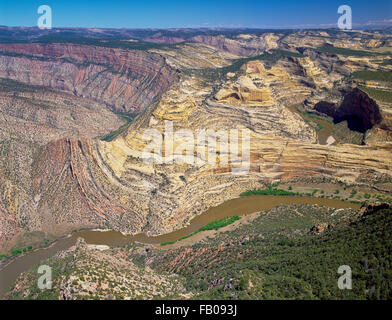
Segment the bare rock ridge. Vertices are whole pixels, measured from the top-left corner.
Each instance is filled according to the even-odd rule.
[[[53,43],[54,44],[0,44],[0,77],[6,78],[33,85],[38,85],[68,92],[105,104],[113,110],[124,112],[140,112],[159,96],[169,88],[171,84],[177,80],[176,72],[165,63],[165,59],[158,55],[139,50],[133,51],[82,45]]]
[[[107,198],[100,193],[86,193],[83,177],[78,174],[86,154],[74,152],[82,147],[81,140],[101,137],[122,126],[125,122],[111,111],[140,113],[153,101],[161,96],[178,78],[177,72],[167,64],[164,58],[158,54],[138,50],[134,51],[81,45],[56,43],[54,44],[0,44],[0,181],[2,181],[0,188],[4,195],[0,200],[0,242],[10,240],[21,231],[41,231],[59,234],[75,225],[95,226],[104,223],[105,219],[98,219],[92,204]],[[103,208],[113,206],[116,214],[120,211],[115,203],[98,205],[101,209],[112,212]],[[128,214],[124,217],[132,217],[136,223],[135,215]]]
[[[181,45],[153,46],[149,49],[130,50],[98,46],[61,43],[0,44],[0,162],[0,240],[4,243],[23,235],[40,232],[57,236],[84,227],[102,227],[133,234],[142,232],[154,235],[170,232],[187,224],[194,216],[247,190],[259,188],[277,181],[317,179],[356,185],[371,171],[375,176],[390,177],[392,165],[392,144],[387,132],[392,127],[385,120],[390,112],[390,106],[371,99],[361,91],[347,85],[349,93],[343,98],[340,93],[331,98],[331,91],[338,91],[337,84],[345,85],[344,79],[355,70],[377,67],[377,62],[389,56],[355,57],[320,53],[317,49],[327,43],[340,44],[344,47],[362,50],[370,46],[369,38],[357,33],[355,38],[343,33],[333,36],[315,31],[289,33],[241,34],[233,36],[192,35]],[[142,158],[142,152],[148,143],[142,136],[145,129],[155,129],[164,136],[166,121],[173,121],[174,131],[186,129],[195,134],[199,130],[223,131],[249,129],[251,138],[249,171],[245,176],[234,176],[231,171],[239,162],[222,162],[223,157],[233,158],[232,151],[223,144],[217,146],[216,164],[146,163]],[[364,145],[333,143],[329,145],[319,142],[317,128],[308,113],[317,110],[338,119],[356,119],[363,130],[373,132],[371,143],[366,140]],[[111,111],[136,112],[140,115],[128,126]],[[181,41],[153,33],[148,34],[154,42],[173,43]],[[173,145],[173,158],[180,157],[183,153],[176,148],[184,143],[194,145],[181,137]],[[121,127],[121,132],[108,142],[102,136]],[[310,101],[305,110],[295,108],[305,100]],[[207,147],[205,142],[197,142],[199,147]],[[299,54],[298,46],[306,48]],[[248,55],[258,55],[251,58],[242,58]]]
[[[245,74],[224,84],[228,93],[240,87],[243,100],[232,99],[226,95],[214,98],[212,87],[200,78],[183,74],[181,80],[170,88],[157,103],[152,105],[134,121],[124,134],[109,142],[94,140],[59,140],[48,145],[42,155],[46,160],[37,162],[35,167],[40,187],[35,191],[42,195],[39,204],[40,211],[45,209],[56,223],[93,223],[128,233],[148,232],[153,235],[168,232],[185,225],[193,216],[194,212],[202,212],[206,208],[238,196],[243,191],[260,187],[260,183],[297,178],[322,176],[352,183],[356,182],[360,176],[371,169],[380,174],[388,174],[392,164],[390,155],[392,148],[391,144],[368,146],[342,145],[330,146],[315,144],[315,131],[304,122],[302,118],[289,111],[284,105],[296,95],[302,96],[309,92],[309,87],[300,85],[295,76],[291,76],[283,69],[293,66],[285,60],[266,72],[260,61],[246,64]],[[147,142],[142,139],[141,135],[144,129],[149,128],[164,132],[167,119],[174,121],[175,130],[185,128],[195,132],[199,129],[210,129],[251,128],[250,173],[245,177],[231,175],[232,164],[214,166],[210,165],[160,164],[147,164],[142,161],[141,153]],[[67,168],[60,177],[71,184],[68,193],[86,209],[80,210],[68,200],[66,206],[62,206],[63,190],[46,188],[52,175],[45,169],[56,150],[62,150],[62,164],[58,168]],[[258,89],[253,83],[262,84],[259,74],[264,74],[263,81],[276,83],[269,97],[258,95]],[[318,83],[323,84],[314,74],[309,72]],[[60,176],[60,169],[54,176]],[[374,156],[369,160],[368,153]],[[289,90],[289,99],[285,98]]]
[[[88,141],[63,139],[50,143],[42,150],[40,158],[33,165],[33,182],[32,187],[36,194],[42,195],[38,207],[39,213],[51,215],[58,225],[62,223],[69,224],[78,221],[86,226],[103,225],[114,222],[116,229],[124,231],[128,228],[140,227],[146,223],[145,219],[134,210],[132,205],[126,206],[105,191],[105,184],[99,184],[102,173],[96,168],[97,164],[93,157],[95,145]],[[62,201],[65,192],[67,196],[67,202]],[[57,163],[52,163],[55,158]],[[58,186],[53,189],[53,185]]]

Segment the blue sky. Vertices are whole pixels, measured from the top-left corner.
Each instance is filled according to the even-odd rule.
[[[193,1],[185,0],[181,1],[175,0],[158,1],[154,0],[146,1],[120,1],[116,0],[104,1],[84,1],[80,0],[54,1],[0,0],[0,25],[15,26],[36,26],[38,17],[37,8],[44,4],[51,6],[53,15],[52,19],[53,27],[89,27],[112,28],[161,28],[184,27],[235,27],[280,28],[335,27],[338,18],[337,8],[344,4],[351,6],[353,14],[353,26],[364,25],[370,21],[374,23],[392,24],[392,0],[367,0],[345,1],[325,0],[321,1],[299,0],[266,0],[226,0],[222,1],[206,0]]]

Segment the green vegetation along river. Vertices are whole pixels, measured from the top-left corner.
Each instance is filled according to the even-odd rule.
[[[308,123],[311,122],[315,123],[316,125],[315,129],[317,133],[318,143],[322,145],[326,145],[328,142],[328,137],[333,136],[333,132],[334,126],[333,121],[325,117],[321,117],[317,115],[310,113],[307,112],[300,109],[300,106],[296,105],[292,105],[288,107],[290,111],[291,111],[300,115],[304,120],[304,121]]]
[[[339,200],[313,197],[260,195],[249,196],[237,198],[227,201],[220,205],[209,209],[202,214],[192,219],[188,225],[178,230],[163,235],[155,236],[149,236],[145,234],[139,234],[132,236],[127,236],[115,231],[84,231],[76,232],[68,237],[61,238],[48,248],[39,249],[31,251],[13,260],[0,271],[0,298],[6,293],[19,275],[21,273],[28,270],[40,262],[52,256],[58,252],[69,248],[76,243],[77,238],[82,237],[89,244],[116,246],[120,246],[128,244],[135,241],[147,244],[158,244],[177,240],[190,234],[196,231],[215,220],[235,216],[241,216],[260,211],[269,210],[276,206],[284,204],[297,204],[301,203],[314,204],[336,208],[350,208],[359,209],[360,204],[356,204]]]

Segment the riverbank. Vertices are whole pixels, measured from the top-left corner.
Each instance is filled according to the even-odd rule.
[[[337,208],[349,208],[360,209],[360,204],[352,203],[340,200],[302,196],[296,196],[250,195],[252,196],[240,197],[227,201],[216,207],[208,209],[207,211],[191,220],[191,222],[185,227],[167,234],[156,236],[148,236],[144,234],[139,234],[132,236],[127,236],[115,231],[83,231],[75,232],[54,242],[50,247],[42,249],[38,249],[21,256],[7,264],[0,272],[0,297],[4,294],[21,273],[28,270],[35,265],[61,251],[66,250],[76,243],[77,238],[81,237],[84,238],[87,244],[104,245],[111,247],[122,246],[135,242],[141,243],[145,245],[161,245],[159,243],[177,240],[192,233],[211,222],[220,219],[236,215],[240,217],[245,215],[268,210],[279,205],[290,204],[315,204],[319,206],[323,206]]]
[[[309,181],[302,179],[295,179],[271,185],[273,193],[266,189],[265,195],[276,195],[274,189],[284,190],[286,195],[295,195],[308,196],[340,200],[351,201],[360,204],[364,201],[382,201],[392,203],[392,199],[389,195],[392,190],[387,184],[383,185],[385,190],[369,186],[363,183],[351,185],[331,181],[327,181],[309,177]],[[101,233],[110,232],[113,230],[85,226],[77,229],[69,228],[63,232],[58,232],[56,236],[43,235],[41,240],[37,240],[34,242],[16,241],[11,248],[8,244],[9,250],[6,252],[9,257],[0,259],[0,270],[14,259],[21,255],[10,255],[10,250],[33,245],[33,250],[45,248],[49,246],[53,243],[67,236],[76,232],[87,231],[94,231],[101,232],[100,236],[90,240],[95,241],[102,237],[106,237]],[[254,189],[249,191],[244,193],[254,194]],[[209,221],[204,224],[199,226],[201,227],[211,221]],[[232,215],[236,215],[235,211]],[[142,239],[138,242],[143,242]],[[47,243],[44,241],[50,241]]]

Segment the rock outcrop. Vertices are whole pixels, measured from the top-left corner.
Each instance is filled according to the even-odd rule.
[[[364,203],[361,208],[359,212],[359,216],[364,217],[380,210],[386,209],[390,208],[390,204],[382,202],[375,202],[373,203]]]
[[[231,37],[200,34],[182,46],[154,47],[149,50],[128,50],[70,44],[0,44],[0,76],[14,80],[12,90],[2,82],[0,97],[1,127],[0,160],[0,241],[8,241],[25,232],[42,231],[58,235],[76,228],[101,226],[128,233],[162,234],[181,227],[196,215],[211,207],[238,196],[242,192],[264,186],[270,182],[294,179],[319,178],[357,184],[362,176],[370,171],[390,177],[392,165],[392,144],[387,141],[376,141],[369,145],[336,144],[332,145],[318,145],[316,128],[291,107],[309,99],[316,103],[323,100],[349,72],[369,62],[350,60],[339,55],[323,54],[310,48],[327,43],[336,43],[341,36],[343,45],[352,42],[352,48],[362,48],[367,42],[363,40],[349,40],[343,32],[335,38],[305,31],[294,34],[235,35]],[[185,139],[184,130],[196,137],[198,130],[207,130],[210,138],[219,132],[228,132],[233,129],[249,130],[250,140],[249,159],[238,160],[235,153],[223,139],[217,143],[216,163],[149,163],[143,160],[143,150],[149,143],[142,134],[149,129],[159,133],[162,139],[169,139],[165,132],[169,120],[177,134],[172,146],[155,144],[166,158],[181,159],[185,145],[198,160],[206,157],[206,152],[196,152],[194,148],[210,148],[205,140]],[[361,93],[355,91],[334,115],[339,117],[360,116],[364,129],[379,122],[376,106]],[[232,61],[238,55],[252,55],[274,48],[296,51],[301,45],[304,56],[280,55],[268,62],[269,55]],[[108,110],[140,112],[128,127]],[[98,138],[121,126],[118,134],[109,142]],[[232,174],[234,169],[241,169],[241,164],[246,168],[241,176]]]
[[[332,226],[327,223],[323,223],[316,225],[311,228],[309,232],[309,233],[314,235],[318,235],[331,228]]]
[[[150,267],[139,266],[129,257],[136,255],[137,249],[121,250],[116,249],[98,250],[90,248],[83,239],[79,238],[76,245],[65,251],[61,251],[44,263],[57,267],[60,272],[53,272],[51,298],[58,300],[99,299],[106,300],[125,300],[146,299],[175,297],[184,299],[191,298],[193,294],[185,289],[183,278],[175,274],[162,273],[154,271]],[[16,286],[7,294],[7,298],[17,298],[42,299],[41,294],[45,291],[30,289],[36,285],[37,272],[31,273],[27,272],[20,275]]]
[[[80,97],[84,97],[97,102],[106,104],[112,110],[124,112],[139,112],[146,108],[153,100],[167,90],[177,79],[176,73],[167,65],[162,57],[154,54],[139,50],[133,51],[81,45],[52,43],[54,44],[0,44],[0,77],[14,80],[32,85],[37,85],[68,92]]]

